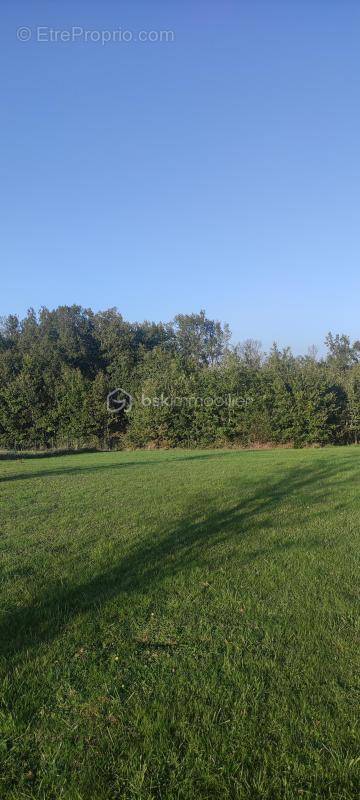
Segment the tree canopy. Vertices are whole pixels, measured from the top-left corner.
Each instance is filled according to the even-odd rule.
[[[263,353],[260,341],[248,340],[231,346],[229,326],[207,317],[205,312],[178,315],[169,323],[128,323],[115,307],[98,313],[74,305],[36,311],[30,309],[23,320],[13,314],[1,320],[0,328],[0,447],[5,448],[102,447],[239,445],[246,446],[263,443],[303,445],[357,442],[360,432],[360,341],[352,343],[346,335],[329,333],[326,338],[327,356],[319,359],[314,348],[305,356],[295,357],[289,348],[280,349],[275,343],[269,353]],[[134,398],[132,406],[115,414],[107,408],[107,394],[120,387]]]

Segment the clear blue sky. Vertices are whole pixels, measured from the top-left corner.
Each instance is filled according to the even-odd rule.
[[[127,319],[169,320],[175,313],[206,309],[208,314],[229,322],[235,340],[254,336],[267,347],[274,339],[300,353],[313,343],[321,344],[328,329],[360,338],[359,291],[360,183],[360,3],[349,0],[240,1],[154,0],[57,1],[2,3],[1,184],[1,314],[73,302],[99,309],[116,305]],[[37,26],[68,31],[74,26],[90,30],[131,30],[132,43],[37,42]],[[137,33],[146,30],[174,30],[174,43],[138,43]],[[32,41],[20,42],[15,35],[19,25],[31,27]]]

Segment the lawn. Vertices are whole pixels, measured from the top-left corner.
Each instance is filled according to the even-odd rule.
[[[0,462],[2,587],[0,635],[1,641],[1,800],[31,798],[78,800],[111,799],[140,800],[266,799],[357,798],[360,792],[359,691],[359,606],[360,448],[350,447],[318,450],[232,451],[182,451],[84,454]]]

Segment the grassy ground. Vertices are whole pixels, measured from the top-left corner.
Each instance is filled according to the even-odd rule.
[[[360,448],[301,451],[229,452],[98,453],[0,463],[2,584],[1,651],[1,799],[37,798],[173,800],[236,799],[357,798],[360,792],[359,693],[359,601]]]

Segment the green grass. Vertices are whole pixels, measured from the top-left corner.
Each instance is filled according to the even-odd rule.
[[[177,800],[235,799],[354,798],[359,797],[359,606],[360,448],[249,452],[182,451],[89,454],[0,462],[2,587],[1,594],[1,800],[29,798],[88,800],[113,798]]]

